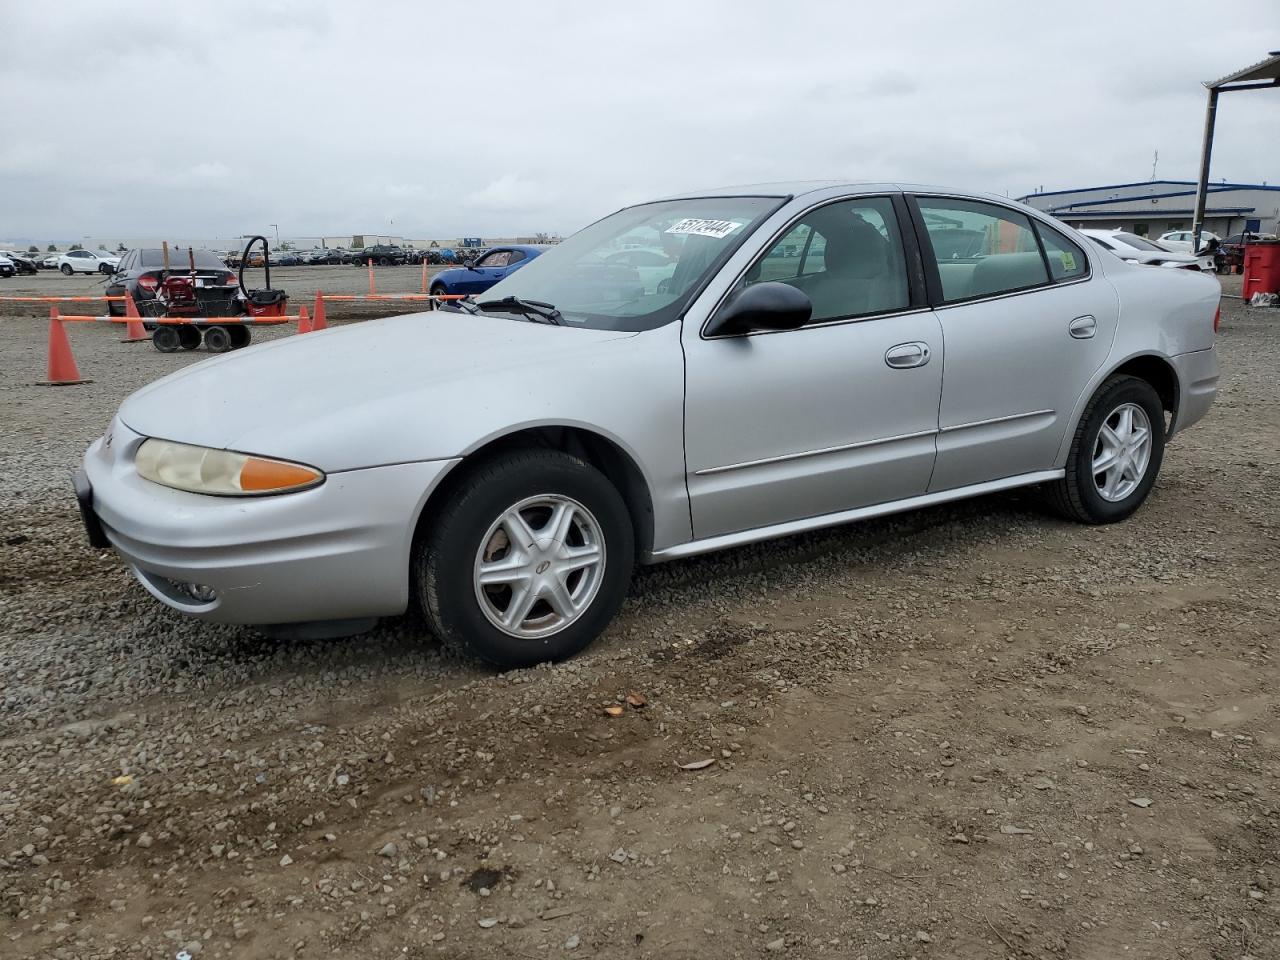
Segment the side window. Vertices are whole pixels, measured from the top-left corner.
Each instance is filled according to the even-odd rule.
[[[476,265],[480,267],[503,267],[507,265],[509,261],[510,251],[496,251],[485,256]]]
[[[1043,244],[1046,257],[1049,263],[1050,273],[1054,281],[1064,281],[1084,276],[1088,271],[1088,261],[1082,249],[1068,238],[1042,223],[1037,222],[1035,227]]]
[[[507,261],[507,265],[512,265],[526,259],[526,254],[522,251],[514,250],[509,252],[509,257]]]
[[[949,302],[1027,289],[1048,283],[1049,279],[1033,229],[1027,217],[1019,212],[979,201],[940,198],[920,197],[918,202],[940,277],[944,301]]]
[[[836,202],[810,211],[770,247],[744,278],[743,285],[774,280],[785,282],[805,292],[813,303],[811,323],[887,312],[908,307],[909,297],[904,251],[891,199],[879,197]]]

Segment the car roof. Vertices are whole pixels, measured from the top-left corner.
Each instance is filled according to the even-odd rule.
[[[829,191],[855,193],[888,192],[905,192],[925,194],[939,194],[988,199],[1008,205],[1021,207],[1026,206],[1008,197],[980,191],[939,185],[904,182],[834,180],[796,180],[725,186],[681,192],[660,199],[685,199],[722,196],[741,196],[798,197],[808,194]]]

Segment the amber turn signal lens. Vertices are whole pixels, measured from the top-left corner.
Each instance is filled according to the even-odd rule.
[[[313,484],[321,478],[322,474],[310,468],[285,462],[266,460],[250,456],[240,470],[239,481],[241,490],[246,493],[276,491]]]

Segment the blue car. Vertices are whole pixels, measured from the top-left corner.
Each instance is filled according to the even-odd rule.
[[[483,292],[545,251],[546,247],[533,245],[494,246],[468,266],[446,269],[431,279],[430,293],[434,295],[471,295]]]

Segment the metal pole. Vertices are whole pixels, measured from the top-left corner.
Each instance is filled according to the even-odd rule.
[[[1202,232],[1206,209],[1208,184],[1218,96],[1218,89],[1210,87],[1208,91],[1201,161],[1193,221],[1192,253],[1198,253],[1200,249],[1200,237]]]

